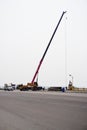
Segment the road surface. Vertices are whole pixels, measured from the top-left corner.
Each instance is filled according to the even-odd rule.
[[[87,130],[87,94],[70,93],[46,92],[22,92],[16,91],[10,92],[0,91],[0,130]]]

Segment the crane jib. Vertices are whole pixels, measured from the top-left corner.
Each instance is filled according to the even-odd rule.
[[[43,55],[40,61],[35,73],[31,83],[34,83],[36,77],[38,73],[42,63],[47,52],[47,50],[48,50],[54,36],[56,32],[61,21],[63,17],[63,16],[66,12],[67,11],[64,12],[63,10],[63,12],[56,27],[53,33],[49,42]]]

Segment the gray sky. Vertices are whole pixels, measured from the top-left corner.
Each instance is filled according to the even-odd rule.
[[[39,84],[48,86],[51,85],[62,85],[66,85],[70,79],[69,74],[71,74],[74,78],[74,85],[77,87],[87,87],[87,0],[31,0],[0,0],[0,85],[3,85],[5,83],[21,83],[26,84],[31,81],[36,70],[38,64],[43,54],[52,34],[63,11],[67,11],[63,18],[55,36],[49,49],[43,63],[39,72]]]

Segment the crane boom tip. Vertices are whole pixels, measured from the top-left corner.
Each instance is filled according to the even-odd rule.
[[[68,11],[63,11],[63,13],[66,13]]]

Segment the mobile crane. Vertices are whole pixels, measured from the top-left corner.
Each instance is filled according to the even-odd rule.
[[[56,32],[63,17],[66,12],[67,11],[63,11],[63,12],[60,18],[54,31],[47,46],[45,51],[38,65],[35,73],[31,82],[32,83],[27,83],[27,85],[21,85],[19,89],[22,91],[23,90],[30,90],[28,89],[35,90],[39,90],[43,88],[39,87],[38,88],[38,83],[36,82],[35,81],[37,75],[40,69],[42,63],[45,57],[51,43]]]

